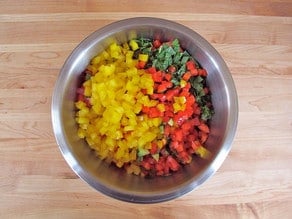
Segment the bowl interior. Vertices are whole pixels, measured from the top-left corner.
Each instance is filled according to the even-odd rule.
[[[199,35],[190,29],[170,21],[152,18],[133,18],[113,23],[95,32],[79,44],[66,61],[61,71],[54,90],[52,105],[52,117],[54,130],[57,142],[65,159],[75,172],[79,176],[93,187],[103,193],[118,199],[131,202],[150,203],[164,201],[177,197],[190,191],[202,183],[213,174],[220,166],[230,149],[237,123],[237,98],[234,84],[226,64],[214,48]],[[190,165],[185,166],[182,170],[168,177],[159,177],[151,179],[146,179],[130,175],[119,169],[100,161],[89,148],[84,141],[78,138],[74,104],[77,87],[80,83],[80,74],[86,67],[92,57],[106,48],[114,41],[122,43],[138,36],[154,38],[158,37],[163,40],[179,39],[182,45],[208,72],[207,81],[211,91],[215,114],[211,121],[211,132],[206,145],[213,155],[210,160],[195,158]]]

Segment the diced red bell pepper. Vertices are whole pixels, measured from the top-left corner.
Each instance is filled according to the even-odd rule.
[[[170,145],[171,149],[173,149],[177,152],[180,152],[184,150],[182,142],[176,141],[172,141]]]
[[[171,81],[172,77],[171,74],[167,73],[164,75],[165,80],[170,81]]]
[[[149,162],[144,161],[140,164],[144,167],[142,168],[145,168],[145,170],[150,170],[151,168],[151,166]]]
[[[83,86],[79,88],[77,88],[77,94],[81,94],[84,95],[84,87]]]
[[[200,115],[201,114],[201,110],[199,106],[196,104],[194,104],[193,107],[193,111],[195,115]]]
[[[163,73],[161,71],[157,71],[154,73],[152,73],[152,78],[154,82],[162,82],[163,80]]]
[[[178,155],[181,160],[182,163],[187,164],[191,162],[192,161],[192,157],[185,151],[183,151],[178,154]]]
[[[178,113],[173,116],[173,119],[175,123],[179,126],[186,120],[188,119],[188,117],[184,112],[180,111]]]
[[[187,70],[189,70],[192,76],[197,76],[199,74],[198,69],[197,69],[195,64],[194,61],[191,60],[186,63]]]
[[[170,169],[170,164],[166,162],[164,164],[164,174],[165,176],[169,175]]]
[[[162,81],[161,84],[159,84],[156,91],[159,93],[162,93],[166,91],[167,89],[172,87],[172,83],[168,81]]]
[[[170,101],[174,98],[173,97],[178,95],[180,91],[180,89],[178,88],[173,89],[167,90],[166,94],[165,92],[166,100]]]
[[[144,61],[139,60],[136,67],[139,69],[144,69],[146,65],[146,62]]]
[[[187,71],[183,76],[182,78],[186,81],[188,81],[192,75],[190,71]]]
[[[182,129],[178,128],[177,128],[171,136],[172,136],[172,140],[175,141],[182,142],[184,137],[184,134]]]
[[[165,136],[169,136],[171,132],[171,125],[170,127],[167,123],[164,127],[164,134]]]
[[[196,130],[192,130],[192,132],[188,135],[187,140],[187,141],[191,143],[191,142],[196,140],[198,136],[198,132]]]
[[[209,128],[205,123],[201,123],[198,127],[200,130],[206,133],[209,133],[210,132]]]
[[[180,166],[178,162],[171,156],[168,156],[167,159],[167,163],[168,163],[171,170],[173,171],[177,171],[178,170]]]
[[[158,48],[162,45],[161,44],[160,40],[157,39],[153,41],[153,44],[154,48]]]
[[[200,120],[198,116],[196,116],[191,120],[190,121],[194,127],[195,126],[201,125],[199,124],[201,123]]]
[[[141,91],[145,96],[147,93],[147,89],[141,89]]]
[[[201,144],[197,139],[196,141],[192,141],[191,147],[196,151],[201,145]]]
[[[208,133],[204,132],[200,132],[200,137],[201,143],[205,143],[208,138]]]
[[[148,114],[149,114],[150,108],[151,107],[143,106],[142,107],[142,112]]]
[[[191,61],[187,61],[186,64],[187,70],[189,70],[189,71],[196,68],[195,65],[194,61],[190,60]]]
[[[156,73],[156,68],[154,67],[150,67],[147,69],[148,73],[152,74]]]
[[[164,94],[158,93],[153,93],[150,97],[155,100],[160,100]]]
[[[208,94],[209,92],[209,88],[206,87],[203,89],[205,94]]]
[[[195,97],[192,95],[190,95],[186,97],[186,100],[187,104],[192,105],[195,103]]]
[[[181,127],[183,131],[188,133],[191,128],[193,127],[191,122],[186,121],[186,122],[183,123]]]
[[[176,70],[175,66],[172,65],[168,67],[168,72],[171,74],[173,74]]]
[[[163,116],[163,112],[161,112],[158,108],[154,107],[150,107],[149,110],[148,115],[150,118],[154,118],[161,117]],[[142,111],[143,113],[143,109],[142,107]]]
[[[156,154],[158,151],[158,147],[157,143],[153,142],[152,141],[150,152],[150,154]]]
[[[204,69],[198,69],[198,74],[201,76],[206,77],[207,75],[207,71]]]
[[[168,122],[170,119],[170,117],[164,115],[162,119],[162,120],[164,123],[168,123]]]

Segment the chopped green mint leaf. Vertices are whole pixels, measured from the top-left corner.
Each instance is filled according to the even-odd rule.
[[[174,76],[171,80],[172,83],[176,86],[180,85],[180,81],[176,78]]]
[[[178,52],[176,53],[180,52],[180,45],[178,39],[175,39],[174,41],[173,39],[172,46],[175,52]]]
[[[153,154],[152,156],[157,162],[159,159],[159,154],[157,153],[158,154]]]
[[[191,57],[187,56],[183,56],[181,60],[181,64],[183,65],[186,64],[186,63],[189,59]]]
[[[170,118],[170,120],[168,122],[169,125],[172,126],[174,125],[174,122],[172,118]]]
[[[206,121],[210,119],[211,119],[211,118],[214,113],[214,111],[205,105],[206,106],[202,106],[201,109],[202,110],[201,119]]]
[[[138,148],[138,157],[142,157],[150,153],[147,149],[142,148]]]

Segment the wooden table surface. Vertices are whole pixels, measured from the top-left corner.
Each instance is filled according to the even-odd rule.
[[[1,168],[0,185],[0,218],[182,218],[292,218],[292,0],[286,0],[212,0],[148,1],[124,0],[120,1],[44,0],[0,0],[0,164]],[[193,29],[207,39],[222,55],[230,69],[236,85],[239,101],[239,120],[237,132],[231,152],[217,173],[200,187],[192,192],[178,199],[163,203],[148,205],[126,203],[107,197],[96,191],[76,176],[64,160],[55,141],[52,129],[50,110],[52,91],[60,69],[66,58],[72,50],[84,37],[103,26],[117,20],[137,16],[150,16],[164,18],[179,22]]]

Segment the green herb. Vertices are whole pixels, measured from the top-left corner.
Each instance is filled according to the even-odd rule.
[[[191,83],[196,84],[201,83],[205,80],[200,76],[196,76],[198,77],[193,77]]]
[[[191,57],[186,51],[182,52],[181,53],[181,48],[178,39],[174,39],[170,45],[165,43],[157,49],[153,55],[152,60],[153,66],[160,70],[165,71],[167,70],[169,66],[174,65],[178,71],[174,73],[174,76],[179,83],[180,79],[179,77],[181,77],[185,71],[186,67],[185,65],[186,63]]]
[[[205,95],[205,94],[203,90],[203,83],[204,79],[200,76],[196,76],[198,77],[192,77],[190,80],[192,88],[194,89],[194,93],[199,104],[201,105],[200,101],[201,97]]]
[[[190,59],[190,55],[188,54],[189,53],[185,54],[185,51],[181,59],[181,63],[179,64],[184,65],[185,65],[188,60]]]
[[[149,54],[151,53],[152,44],[152,40],[150,39],[141,37],[141,38],[136,39],[137,44],[138,42],[139,48],[137,51],[138,53]]]
[[[180,79],[186,71],[186,65],[184,64],[185,65],[181,65],[181,67],[176,71],[178,72],[175,72],[176,77]]]
[[[206,121],[212,118],[213,114],[214,114],[214,110],[205,105],[206,106],[202,106],[201,108],[202,112],[201,113],[201,119]]]
[[[190,79],[191,85],[194,91],[194,94],[196,98],[196,100],[201,108],[202,112],[201,115],[201,119],[205,120],[206,121],[210,119],[214,113],[213,109],[212,109],[206,105],[211,102],[211,97],[208,93],[207,96],[204,91],[204,84],[206,83],[206,79],[200,76],[196,76],[198,77],[193,77]]]
[[[171,82],[176,86],[180,85],[180,80],[178,78],[174,77],[172,77]]]
[[[138,157],[142,157],[149,154],[150,152],[146,149],[142,148],[138,148],[138,155],[137,153]]]
[[[178,53],[180,52],[180,45],[178,39],[176,39],[172,41],[172,46],[175,52]]]
[[[90,79],[91,78],[91,74],[87,73],[86,72],[85,79],[86,81]]]
[[[159,153],[155,154],[153,154],[152,156],[158,163],[159,159]]]
[[[180,63],[180,61],[183,55],[183,53],[178,52],[174,55],[173,59],[173,63],[177,64],[178,66]]]
[[[174,122],[172,118],[170,118],[168,122],[168,125],[173,126],[174,124]]]
[[[162,134],[164,133],[164,125],[162,123],[159,127],[161,135]]]
[[[161,70],[166,71],[169,66],[173,64],[173,60],[172,58],[176,53],[174,49],[170,46],[166,44],[163,44],[154,55],[152,63],[157,69]]]

